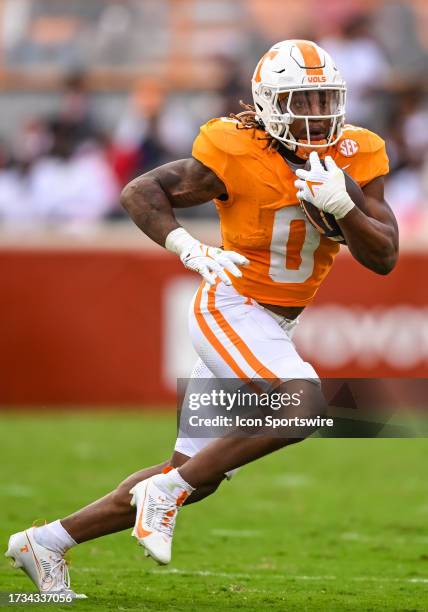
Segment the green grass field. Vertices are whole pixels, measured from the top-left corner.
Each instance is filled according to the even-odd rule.
[[[70,552],[72,586],[90,598],[74,605],[81,610],[146,610],[198,612],[202,610],[339,611],[428,611],[428,504],[427,471],[428,439],[380,440],[350,440],[312,439],[247,466],[229,483],[225,482],[215,496],[181,511],[176,532],[173,562],[165,568],[155,566],[126,532],[81,545]],[[168,457],[175,435],[174,416],[146,414],[70,414],[0,417],[1,445],[1,549],[5,550],[9,534],[28,526],[36,520],[54,520],[106,493],[130,472]],[[31,591],[29,580],[5,560],[0,561],[0,591]]]

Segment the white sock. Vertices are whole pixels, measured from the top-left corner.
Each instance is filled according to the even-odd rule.
[[[178,497],[184,490],[189,496],[195,489],[182,478],[177,469],[173,469],[166,473],[160,474],[154,477],[154,482],[160,489],[166,493]]]
[[[62,555],[69,549],[77,544],[74,540],[64,528],[59,519],[46,525],[36,528],[34,532],[34,538],[38,544]]]

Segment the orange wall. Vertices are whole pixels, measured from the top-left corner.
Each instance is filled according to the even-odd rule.
[[[174,257],[152,252],[107,250],[3,250],[0,254],[0,405],[113,404],[154,404],[174,400],[171,390],[165,386],[162,371],[164,343],[161,316],[165,289],[171,279],[189,274]],[[384,309],[409,304],[425,313],[428,302],[428,287],[424,280],[428,266],[428,255],[404,254],[395,272],[387,277],[380,277],[367,271],[347,257],[340,257],[314,302],[313,311],[328,304],[336,304],[350,309],[375,308]],[[317,345],[309,357],[322,376],[426,376],[428,352],[425,359],[402,370],[378,359],[375,365],[362,366],[357,361],[331,367],[316,363]],[[335,324],[333,319],[320,324],[319,347],[323,344],[324,331]]]

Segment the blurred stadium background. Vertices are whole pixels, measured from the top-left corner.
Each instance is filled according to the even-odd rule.
[[[296,340],[301,350],[324,376],[424,376],[428,358],[428,289],[425,281],[428,262],[428,117],[427,99],[428,5],[424,0],[323,0],[321,12],[317,0],[124,0],[0,0],[0,339],[0,405],[25,405],[164,404],[173,401],[176,377],[188,375],[195,356],[187,338],[186,310],[197,281],[171,256],[147,240],[124,215],[118,203],[120,189],[133,177],[167,161],[188,156],[199,126],[211,117],[239,111],[239,100],[251,101],[250,77],[258,59],[273,42],[290,37],[315,39],[333,54],[349,86],[347,120],[377,131],[387,140],[392,172],[387,180],[387,197],[400,221],[402,253],[398,268],[388,277],[378,277],[355,264],[344,251],[312,307],[303,316]],[[198,237],[219,243],[214,205],[209,203],[181,214],[182,222]]]

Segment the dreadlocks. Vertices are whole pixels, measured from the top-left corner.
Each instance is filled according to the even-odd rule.
[[[256,117],[255,107],[240,100],[240,105],[244,110],[238,114],[230,113],[230,117],[238,122],[236,126],[237,129],[250,129],[254,130],[253,137],[256,137],[256,130],[262,130],[265,136],[258,136],[257,140],[265,140],[267,143],[267,148],[276,148],[279,143],[271,136],[266,132],[263,123],[258,119]]]

